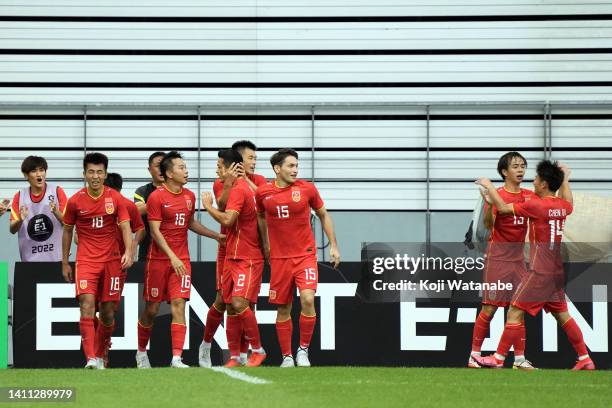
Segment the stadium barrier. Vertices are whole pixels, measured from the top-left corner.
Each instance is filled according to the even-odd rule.
[[[342,263],[339,273],[323,263],[319,263],[320,279],[316,300],[318,319],[311,347],[311,362],[316,365],[419,366],[465,366],[469,352],[473,325],[479,306],[478,298],[439,299],[420,298],[413,301],[379,300],[362,289],[368,284],[363,262]],[[85,361],[80,348],[78,305],[74,297],[74,284],[63,283],[60,263],[16,263],[15,268],[14,305],[14,364],[15,368],[36,367],[43,368],[82,367]],[[579,301],[570,304],[570,309],[583,331],[594,360],[600,368],[612,368],[609,350],[611,330],[608,317],[612,311],[609,294],[611,286],[592,277],[609,276],[609,264],[600,264],[585,275],[580,265],[570,264],[573,269],[597,296],[595,302]],[[142,305],[143,264],[137,263],[130,269],[119,310],[110,355],[111,367],[133,367],[137,335],[137,318]],[[574,352],[552,317],[540,315],[527,318],[527,357],[540,367],[567,368],[574,364]],[[203,321],[215,296],[215,271],[213,262],[193,262],[192,293],[189,305],[188,333],[185,344],[184,362],[197,366],[197,355],[203,332]],[[275,331],[275,308],[267,302],[268,285],[263,283],[257,310],[263,344],[270,355],[265,364],[280,365],[280,354]],[[168,366],[171,356],[170,331],[170,308],[163,304],[152,333],[149,354],[152,366]],[[484,342],[483,351],[494,350],[503,328],[503,314],[498,312],[491,326],[491,337]],[[212,352],[213,365],[221,364],[227,344],[224,331],[221,327],[216,334]],[[299,328],[295,323],[293,343],[297,347]],[[295,320],[299,312],[297,300],[293,312]],[[264,282],[269,282],[269,271],[264,270]]]

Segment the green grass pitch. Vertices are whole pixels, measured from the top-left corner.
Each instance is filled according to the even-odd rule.
[[[113,408],[144,407],[182,408],[191,406],[214,407],[298,407],[307,408],[330,407],[471,407],[548,407],[612,407],[612,371],[574,372],[567,370],[542,370],[535,372],[457,368],[418,368],[322,367],[286,369],[264,367],[238,370],[250,376],[268,380],[269,384],[251,384],[208,369],[195,368],[185,369],[156,368],[151,370],[111,369],[103,371],[78,369],[22,369],[0,370],[0,387],[75,387],[77,399],[76,403],[0,404],[0,408],[10,405],[20,407],[73,406]]]

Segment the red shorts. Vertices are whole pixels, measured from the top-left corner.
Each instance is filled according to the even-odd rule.
[[[223,251],[223,253],[219,251],[217,256],[216,263],[216,290],[219,291],[222,289],[222,278],[224,266],[225,257],[225,253]]]
[[[119,302],[122,293],[121,276],[122,272],[120,259],[106,262],[91,262],[77,261],[75,265],[75,277],[76,297],[85,294],[93,294],[96,298],[96,302]]]
[[[271,272],[271,276],[269,296],[269,303],[274,304],[287,304],[292,303],[294,296],[296,285],[299,290],[310,289],[316,291],[318,280],[318,267],[316,255],[307,255],[302,257],[270,259]]]
[[[511,283],[513,289],[509,291],[483,290],[482,299],[482,303],[502,307],[507,307],[511,304],[512,297],[522,280],[527,274],[527,269],[524,261],[505,261],[488,258],[484,268],[483,283],[497,283],[498,281],[505,284]]]
[[[264,261],[261,259],[225,259],[222,277],[222,294],[224,303],[230,304],[232,297],[241,297],[247,299],[251,303],[257,303],[258,298],[261,286]]]
[[[169,302],[173,299],[181,298],[189,300],[191,287],[191,264],[189,260],[182,260],[187,271],[185,275],[181,277],[177,275],[169,260],[148,259],[145,268],[144,276],[145,280],[143,297],[146,302],[160,302],[165,301]]]
[[[568,309],[565,297],[565,293],[559,276],[554,276],[550,274],[540,274],[531,270],[526,277],[521,282],[515,293],[511,304],[535,317],[543,308],[548,313],[555,313],[566,312]]]

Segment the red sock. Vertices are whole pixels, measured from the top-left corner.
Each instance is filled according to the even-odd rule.
[[[238,357],[240,353],[240,339],[242,331],[240,320],[237,315],[228,315],[226,323],[226,333],[230,355],[232,357]]]
[[[172,349],[173,357],[178,357],[182,356],[183,349],[186,333],[186,325],[176,323],[172,323],[171,327]]]
[[[281,322],[276,320],[276,330],[281,352],[283,356],[287,356],[292,355],[291,347],[292,339],[292,331],[293,327],[291,318]]]
[[[94,316],[94,329],[97,333],[98,326],[100,322],[100,319],[96,316]]]
[[[566,334],[571,344],[579,357],[583,356],[588,355],[588,351],[586,345],[584,341],[582,332],[577,324],[573,318],[570,318],[562,327]]]
[[[245,354],[248,353],[249,346],[249,342],[245,331],[243,330],[241,331],[240,348],[240,352],[241,354]]]
[[[204,342],[211,343],[214,336],[219,326],[223,320],[223,312],[218,311],[214,305],[209,309],[207,314],[204,333]]]
[[[86,359],[95,358],[95,339],[94,318],[81,317],[80,320],[80,335],[81,333],[83,351],[85,355]]]
[[[96,353],[96,357],[103,358],[105,354],[107,345],[109,344],[115,327],[115,321],[109,326],[104,325],[103,321],[99,321],[97,326],[96,335],[95,347]]]
[[[139,320],[138,322],[138,351],[141,352],[145,352],[148,343],[150,338],[153,326],[146,327],[141,324]]]
[[[521,334],[521,327],[522,323],[509,323],[507,322],[500,340],[498,346],[496,353],[496,359],[499,361],[504,361],[498,357],[505,357],[508,353],[511,346],[518,343],[518,339],[520,338]]]
[[[524,356],[525,352],[526,334],[526,330],[524,321],[523,321],[520,326],[519,331],[520,332],[516,339],[517,342],[513,344],[514,350],[514,355],[517,356]]]
[[[316,322],[316,315],[311,316],[307,316],[301,313],[299,318],[300,334],[300,347],[304,348],[308,348],[310,344]]]
[[[252,346],[255,351],[261,348],[261,343],[259,331],[257,322],[255,314],[248,306],[245,310],[238,314],[242,327],[246,334],[248,340]]]
[[[474,324],[472,342],[472,352],[480,352],[483,343],[488,334],[492,317],[483,311],[481,310]]]

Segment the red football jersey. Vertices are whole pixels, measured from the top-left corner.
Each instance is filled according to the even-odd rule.
[[[250,174],[246,176],[255,184],[255,185],[259,187],[259,186],[267,184],[267,181],[264,176],[257,174]]]
[[[68,200],[64,216],[64,224],[71,226],[76,226],[79,242],[77,249],[76,261],[99,262],[106,262],[119,259],[122,254],[119,249],[117,237],[118,224],[131,219],[124,203],[124,199],[118,192],[105,186],[101,195],[95,199],[89,194],[87,188],[81,189]]]
[[[494,225],[489,240],[489,248],[487,254],[488,257],[503,261],[520,261],[524,260],[523,250],[525,238],[528,227],[528,220],[526,217],[513,215],[501,215],[497,214],[497,209],[493,206]],[[507,191],[503,186],[496,190],[506,204],[515,203],[521,203],[529,200],[535,195],[531,190],[523,189],[516,193]]]
[[[556,273],[563,268],[561,253],[560,253],[563,231],[566,217],[572,213],[573,209],[572,204],[567,201],[557,197],[548,196],[543,198],[539,198],[536,196],[531,200],[520,203],[513,204],[513,211],[515,216],[529,217],[530,229],[530,269],[543,273]]]
[[[238,179],[232,187],[225,211],[239,213],[238,218],[232,227],[228,228],[226,246],[226,259],[262,259],[263,257],[259,240],[255,194],[244,179]]]
[[[133,201],[123,196],[122,195],[127,210],[129,214],[130,220],[131,230],[133,234],[145,228],[144,223],[138,209]],[[125,247],[122,234],[120,229],[118,229],[118,237],[120,252],[123,254],[125,251]]]
[[[170,248],[179,259],[184,260],[190,260],[188,245],[188,227],[189,221],[195,212],[195,196],[193,192],[185,188],[178,193],[174,193],[168,190],[164,184],[155,190],[149,197],[147,201],[147,213],[148,221],[161,221],[160,230]],[[165,254],[152,239],[148,257],[150,259],[169,259]]]
[[[218,205],[218,203],[220,198],[223,190],[223,182],[218,178],[213,184],[213,192]],[[226,247],[219,244],[218,247],[218,258],[225,258],[226,252]],[[227,230],[224,226],[220,226],[220,233],[227,235]]]
[[[325,206],[317,189],[312,183],[302,180],[298,180],[286,188],[278,188],[274,182],[268,183],[258,188],[256,195],[257,211],[265,213],[268,226],[268,232],[270,243],[271,258],[286,258],[299,257],[307,255],[316,255],[316,246],[310,222],[311,210],[317,210]]]

